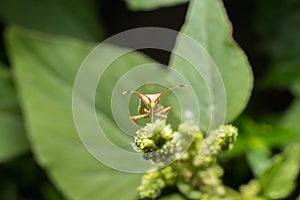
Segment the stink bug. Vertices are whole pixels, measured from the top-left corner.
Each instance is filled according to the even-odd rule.
[[[137,120],[142,118],[146,118],[147,123],[153,123],[154,121],[155,116],[161,117],[159,118],[162,119],[166,119],[168,113],[172,108],[173,107],[169,106],[165,108],[162,106],[158,104],[161,97],[172,90],[176,88],[182,87],[186,87],[188,85],[184,84],[181,84],[167,89],[163,92],[154,94],[144,94],[138,91],[132,90],[127,90],[123,92],[122,93],[122,94],[135,93],[139,95],[140,99],[138,109],[138,113],[139,111],[140,115],[130,116],[130,121],[131,119],[138,128]]]

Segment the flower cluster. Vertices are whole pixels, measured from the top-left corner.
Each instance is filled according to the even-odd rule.
[[[170,125],[166,125],[165,121],[158,121],[152,124],[148,124],[137,132],[135,139],[135,143],[138,149],[144,153],[144,157],[158,163],[164,163],[169,162],[170,164],[163,168],[149,172],[143,176],[141,184],[138,189],[141,199],[157,199],[161,194],[164,188],[169,187],[175,187],[186,197],[190,199],[222,199],[225,195],[226,191],[221,179],[224,170],[217,164],[217,157],[220,152],[230,149],[237,136],[237,129],[230,125],[225,125],[221,126],[217,129],[212,131],[205,137],[198,127],[191,122],[186,122],[180,125],[177,132],[173,131]]]
[[[147,160],[151,160],[155,162],[155,163],[162,162],[168,163],[169,162],[173,159],[174,145],[172,141],[174,137],[173,131],[169,123],[167,126],[165,120],[157,120],[153,123],[149,123],[144,127],[138,130],[135,137],[134,138],[134,142],[138,150],[139,150],[143,153],[143,157]]]
[[[157,170],[150,173],[148,173],[143,176],[141,185],[138,188],[139,193],[141,198],[144,199],[155,199],[160,196],[162,191],[164,188],[172,186],[176,184],[176,181],[177,177],[173,167],[171,166],[167,166],[167,167],[160,169],[162,170]]]

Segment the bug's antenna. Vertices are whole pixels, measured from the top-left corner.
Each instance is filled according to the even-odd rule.
[[[122,92],[123,95],[127,94],[132,93],[140,94],[140,92],[133,90],[126,90]]]
[[[165,90],[165,91],[161,93],[160,97],[164,95],[174,89],[182,87],[186,87],[189,85],[185,84],[181,84],[174,86]]]

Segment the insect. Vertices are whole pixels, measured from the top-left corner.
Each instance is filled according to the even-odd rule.
[[[176,88],[184,87],[188,86],[185,84],[181,84],[173,87],[169,88],[164,91],[160,93],[152,94],[144,94],[138,91],[132,90],[127,90],[121,93],[123,94],[134,93],[138,94],[140,98],[139,102],[138,111],[141,115],[130,116],[130,120],[132,120],[134,124],[138,127],[137,120],[140,119],[145,118],[147,122],[147,123],[152,122],[153,124],[155,117],[159,117],[161,119],[166,119],[169,112],[172,108],[173,107],[169,106],[165,108],[161,105],[158,104],[161,97],[166,94],[172,90]]]

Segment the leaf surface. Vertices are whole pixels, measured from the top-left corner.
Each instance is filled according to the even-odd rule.
[[[28,143],[25,135],[25,131],[23,126],[23,122],[19,111],[19,107],[15,89],[12,84],[12,79],[11,75],[7,69],[0,63],[0,163],[14,158],[18,156],[27,152],[28,150]]]
[[[95,0],[80,0],[75,2],[68,0],[42,0],[38,1],[32,0],[27,1],[11,0],[0,0],[0,20],[7,24],[15,24],[24,27],[54,34],[64,35],[68,35],[88,40],[101,40],[104,36],[102,28],[97,16],[97,5]]]
[[[85,148],[81,142],[75,128],[72,112],[72,88],[76,73],[82,61],[96,44],[88,43],[68,38],[49,35],[14,27],[7,30],[6,37],[11,61],[15,72],[17,84],[22,102],[22,106],[26,120],[26,125],[30,141],[39,163],[47,172],[55,184],[63,193],[68,199],[134,199],[138,196],[136,189],[139,183],[140,175],[123,173],[112,169],[105,166],[95,159]],[[111,128],[111,133],[116,130],[110,119],[100,110],[106,110],[103,108],[99,108],[98,113],[101,119],[106,119],[106,129]],[[133,64],[138,63],[138,60],[147,60],[138,54],[135,55],[136,59],[132,56],[123,58],[123,62]],[[126,157],[116,162],[127,162]],[[110,100],[111,96],[101,96]],[[111,47],[110,50],[117,51],[116,48]],[[106,153],[110,156],[110,152]]]
[[[259,178],[262,188],[263,194],[267,197],[273,199],[283,199],[289,196],[291,192],[295,189],[297,177],[299,172],[300,160],[300,152],[299,143],[295,143],[288,146],[282,154],[276,156],[272,159],[272,163],[270,168],[263,174]]]
[[[244,53],[238,45],[234,41],[232,37],[232,28],[221,1],[199,0],[193,0],[190,3],[185,23],[182,28],[181,32],[192,38],[196,43],[200,44],[212,59],[211,61],[208,56],[203,54],[195,55],[194,48],[189,48],[183,40],[179,36],[175,46],[174,52],[187,52],[186,54],[198,59],[196,65],[200,66],[206,73],[201,75],[206,77],[206,81],[213,80],[217,73],[210,71],[214,68],[210,67],[215,64],[221,75],[225,88],[226,100],[226,123],[234,120],[244,109],[249,99],[252,89],[253,79],[251,69],[247,59]],[[200,110],[202,118],[201,123],[201,127],[206,127],[211,117],[210,113],[214,105],[210,105],[212,95],[217,99],[219,94],[211,94],[203,78],[194,69],[189,62],[190,61],[173,54],[170,61],[170,66],[179,71],[191,80],[191,84],[197,95],[199,100]],[[219,85],[213,86],[214,81],[211,86],[220,89]],[[225,113],[219,113],[220,116]]]
[[[178,4],[186,3],[189,1],[187,0],[150,0],[152,1],[144,0],[126,0],[127,6],[132,10],[152,10],[157,9],[162,7],[173,6],[177,5]]]

